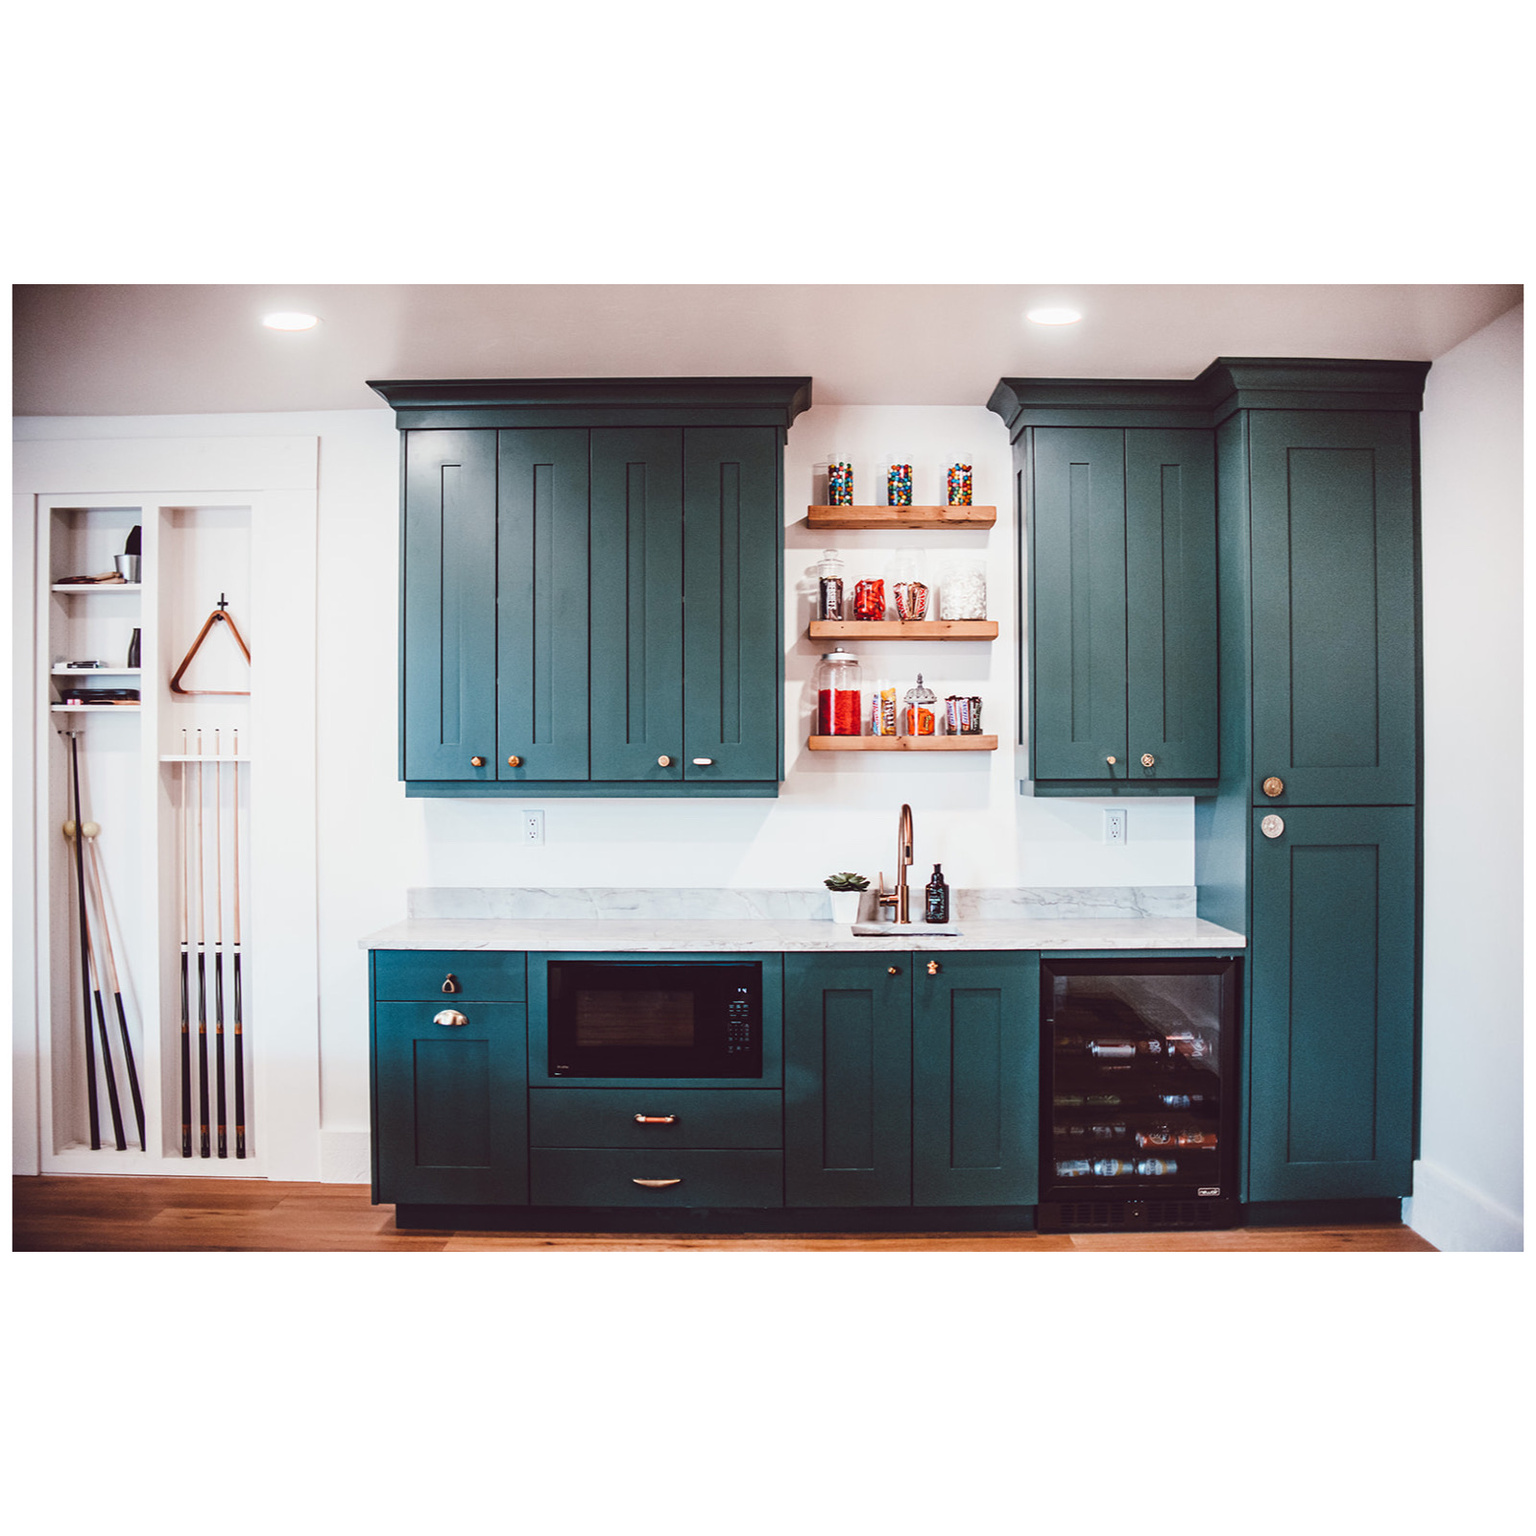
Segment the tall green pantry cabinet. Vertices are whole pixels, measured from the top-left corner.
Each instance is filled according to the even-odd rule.
[[[390,381],[371,384],[393,406],[402,438],[401,775],[408,796],[774,796],[782,774],[782,452],[788,425],[811,402],[808,378]]]
[[[1321,1201],[1394,1201],[1411,1193],[1417,1107],[1421,749],[1417,421],[1428,363],[1321,359],[1219,359],[1192,381],[1001,380],[989,403],[1010,425],[1023,521],[1022,575],[1034,604],[1023,667],[1036,793],[1194,795],[1199,915],[1247,934],[1241,1193],[1252,1219]],[[1166,748],[1140,748],[1136,710],[1164,712],[1198,748],[1175,780]],[[1156,475],[1134,484],[1129,444],[1154,449]],[[1120,616],[1139,607],[1160,612],[1162,624],[1137,630]]]

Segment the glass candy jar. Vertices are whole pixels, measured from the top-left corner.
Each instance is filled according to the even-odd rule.
[[[816,568],[818,580],[817,618],[821,620],[841,621],[845,618],[844,605],[843,562],[835,550],[826,550]]]
[[[904,697],[903,717],[906,736],[931,736],[935,734],[935,708],[937,697],[933,690],[924,685],[922,675],[918,673],[915,687],[907,692]]]
[[[940,583],[939,604],[941,618],[947,620],[984,619],[986,615],[986,577],[984,560],[978,556],[956,556],[947,564]]]
[[[817,713],[816,734],[824,736],[857,736],[862,734],[862,688],[860,664],[857,657],[838,646],[833,652],[824,654],[816,671]]]
[[[930,599],[930,587],[921,577],[926,571],[924,556],[920,553],[901,555],[893,564],[891,598],[898,619],[903,622],[921,621],[929,617]]]
[[[862,621],[882,621],[885,616],[885,583],[883,579],[865,579],[856,583],[853,602],[853,618]]]

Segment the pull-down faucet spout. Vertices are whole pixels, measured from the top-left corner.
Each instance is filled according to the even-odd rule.
[[[890,893],[881,892],[877,899],[880,906],[894,906],[896,910],[896,922],[903,925],[910,924],[910,901],[906,872],[913,863],[913,821],[910,805],[902,804],[899,820],[894,888]]]

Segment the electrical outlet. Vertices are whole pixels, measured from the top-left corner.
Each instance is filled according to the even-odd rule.
[[[1107,809],[1104,814],[1104,842],[1113,845],[1124,845],[1127,840],[1127,820],[1128,812],[1124,809]]]
[[[523,815],[523,839],[526,845],[542,844],[544,840],[544,812],[540,810],[524,810]]]

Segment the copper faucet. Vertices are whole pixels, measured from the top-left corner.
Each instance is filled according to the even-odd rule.
[[[905,925],[910,924],[909,890],[905,873],[913,861],[913,822],[910,806],[904,803],[899,816],[895,882],[895,888],[888,893],[883,890],[883,873],[881,877],[882,888],[877,897],[877,904],[882,907],[893,906],[896,910],[896,923]]]

